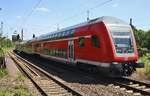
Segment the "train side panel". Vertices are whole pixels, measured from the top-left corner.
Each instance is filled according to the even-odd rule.
[[[113,55],[114,53],[111,41],[106,28],[103,22],[99,22],[101,23],[95,23],[97,24],[90,25],[86,27],[78,28],[76,32],[75,31],[75,36],[79,37],[80,38],[84,37],[84,47],[80,48],[79,43],[79,39],[76,39],[75,42],[75,46],[76,58],[78,59],[94,61],[99,62],[110,62],[114,59],[114,55]],[[98,40],[97,43],[100,43],[96,46],[94,46],[92,41],[92,37],[95,37],[93,36],[97,37]]]

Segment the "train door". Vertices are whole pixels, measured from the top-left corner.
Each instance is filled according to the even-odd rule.
[[[74,44],[73,40],[69,41],[68,42],[68,60],[70,63],[74,63]]]

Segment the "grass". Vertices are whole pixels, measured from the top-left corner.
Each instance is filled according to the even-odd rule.
[[[0,69],[0,78],[1,78],[7,75],[8,73],[6,69]],[[0,94],[0,96],[1,96],[1,95]]]
[[[137,69],[136,73],[140,76],[142,77],[140,78],[145,78],[149,80],[150,80],[150,55],[146,55],[141,57],[140,56],[139,61],[144,63],[144,68],[137,68]]]
[[[34,93],[32,93],[29,91],[27,86],[25,85],[24,80],[27,78],[23,76],[24,75],[18,74],[18,77],[14,78],[8,78],[10,77],[4,78],[6,79],[2,81],[2,85],[3,83],[5,86],[0,86],[0,96],[35,96]],[[9,81],[11,82],[8,82]],[[6,85],[5,84],[6,82]]]
[[[0,89],[0,96],[34,96],[28,91],[27,87],[26,89],[23,85],[18,85],[13,88]]]
[[[5,90],[0,90],[0,96],[13,96],[10,94],[11,93]]]
[[[0,96],[36,96],[32,94],[31,94],[27,88],[28,87],[24,85],[24,82],[26,78],[22,75],[20,74],[18,74],[18,77],[13,80],[13,82],[10,80],[10,82],[5,82],[7,84],[9,85],[3,86],[0,85]],[[4,54],[8,54],[6,53],[10,51],[13,49],[9,48],[5,48],[5,49],[0,48],[0,57],[4,56]],[[8,73],[6,69],[1,69],[0,67],[0,79],[6,76]],[[8,83],[12,84],[10,86]],[[9,77],[6,78],[8,78],[11,79]]]
[[[20,74],[19,73],[16,79],[16,80],[21,81],[25,81],[26,79],[26,77],[24,75]]]
[[[15,94],[12,96],[32,96],[28,90],[27,88],[26,88],[22,85],[17,85],[19,86],[15,86],[13,94]]]

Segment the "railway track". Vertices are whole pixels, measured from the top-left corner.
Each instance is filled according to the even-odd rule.
[[[150,96],[150,84],[139,81],[134,80],[126,78],[120,78],[116,80],[114,80],[114,83],[115,85],[121,87],[119,88],[123,88],[127,89],[128,92],[133,93],[135,94],[133,95],[139,95]]]
[[[40,92],[42,96],[82,96],[83,94],[78,92],[61,82],[55,78],[50,74],[40,68],[36,66],[19,56],[13,53],[10,53],[9,55],[21,70],[32,82],[39,91]]]
[[[150,96],[150,84],[144,83],[139,81],[133,80],[126,78],[120,78],[116,79],[108,78],[102,78],[97,77],[97,74],[95,75],[83,72],[79,70],[76,70],[75,72],[74,68],[66,66],[60,66],[62,64],[60,64],[59,67],[57,67],[59,66],[54,66],[57,68],[53,68],[52,66],[52,69],[56,71],[56,69],[60,75],[60,72],[59,71],[62,69],[66,69],[64,70],[68,72],[67,73],[76,74],[80,74],[84,75],[80,77],[85,77],[86,75],[86,80],[84,80],[84,83],[91,80],[94,80],[94,82],[100,82],[98,80],[102,81],[103,82],[103,79],[104,79],[105,82],[103,83],[111,84],[112,84],[116,85],[111,88],[116,88],[114,87],[119,86],[120,90],[125,90],[123,91],[133,95],[138,96],[144,95],[145,96]],[[90,88],[94,88],[92,86],[88,86],[84,87],[84,84],[82,87],[82,83],[83,83],[82,81],[80,85],[81,89],[89,88],[90,89],[90,90],[87,91],[92,92],[92,90]],[[98,83],[95,85],[94,83],[94,85],[97,91],[99,88],[100,87],[96,87],[100,84]],[[60,69],[58,68],[60,67],[62,67]],[[80,89],[79,86],[78,89]],[[57,64],[52,64],[55,65]],[[127,96],[129,95],[124,95]],[[62,72],[63,74],[63,71]]]

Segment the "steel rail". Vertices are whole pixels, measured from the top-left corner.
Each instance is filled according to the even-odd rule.
[[[44,91],[34,80],[35,79],[31,79],[33,78],[23,69],[25,68],[22,68],[22,67],[18,61],[18,60],[13,57],[13,56],[9,54],[9,55],[14,62],[16,63],[19,68],[23,73],[24,75],[28,77],[35,86],[39,91],[40,92],[42,96],[48,96]]]
[[[150,89],[150,84],[139,81],[126,78],[118,78],[118,80],[114,80],[113,84],[114,82],[114,84],[127,89],[128,90],[133,90],[131,91],[140,93],[145,96],[150,96],[150,91],[146,91],[143,89],[148,89],[146,88]],[[141,86],[145,86],[145,88],[138,88]],[[134,86],[136,87],[132,86],[132,85],[136,84],[139,86]]]
[[[14,54],[19,59],[25,62],[25,63],[27,63],[29,66],[31,66],[42,73],[43,74],[52,80],[65,89],[68,90],[68,92],[72,93],[73,95],[76,95],[76,96],[82,96],[83,94],[82,92],[78,92],[77,91],[71,88],[72,88],[64,84],[65,84],[56,79],[50,74],[42,69],[36,66],[30,62],[17,55],[17,54],[14,53],[11,53]],[[48,96],[43,91],[41,91],[42,94],[44,94],[43,96]],[[14,58],[11,58],[16,61],[17,64],[17,61]],[[20,67],[20,66],[19,67]],[[32,78],[31,78],[32,79]],[[31,80],[32,81],[32,80]],[[38,85],[37,85],[38,86]]]

